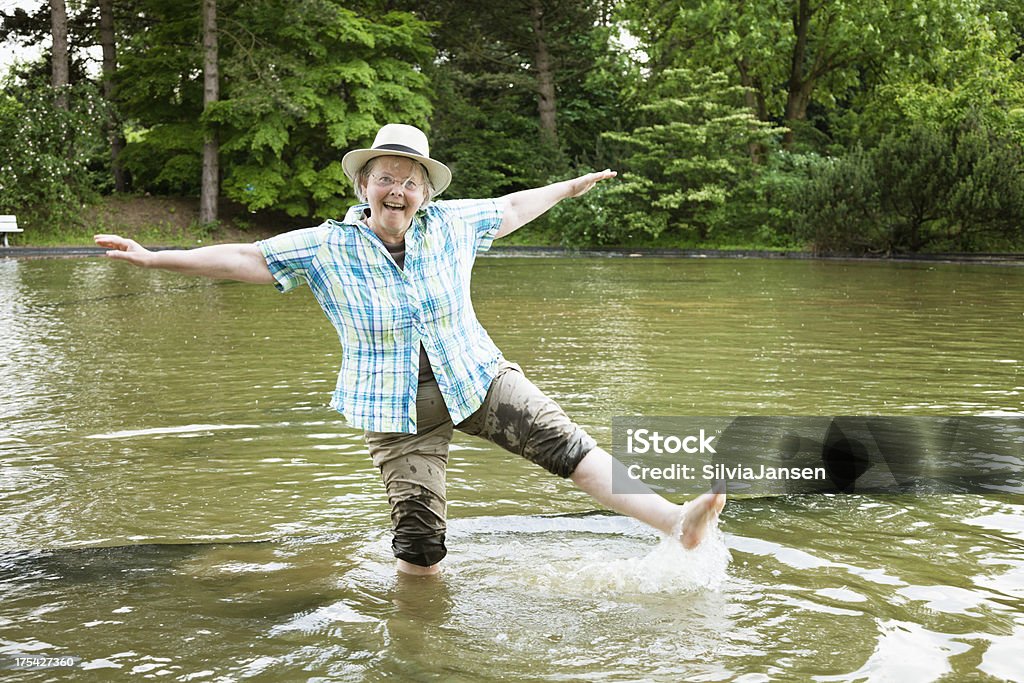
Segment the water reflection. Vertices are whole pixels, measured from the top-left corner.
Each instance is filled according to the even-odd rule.
[[[387,504],[360,437],[326,409],[339,361],[337,339],[309,296],[134,270],[103,261],[0,261],[0,659],[17,652],[74,655],[92,669],[183,680],[329,678],[335,680],[607,679],[612,680],[882,680],[914,660],[912,679],[988,675],[1024,680],[1015,648],[1024,629],[1024,510],[1012,495],[790,496],[732,501],[724,517],[721,536],[688,554],[628,520],[592,513],[593,503],[566,483],[478,440],[456,437],[449,472],[451,560],[444,575],[423,580],[395,577],[389,548]],[[613,259],[482,260],[474,279],[476,309],[500,347],[606,445],[615,415],[1021,414],[1020,269],[969,266]]]
[[[249,543],[145,545],[6,553],[0,560],[0,594],[5,614],[21,614],[0,624],[5,650],[55,652],[54,646],[9,636],[58,623],[70,628],[57,638],[61,650],[85,656],[87,667],[131,670],[157,663],[178,677],[209,670],[218,675],[263,673],[280,677],[299,668],[324,675],[358,678],[411,675],[497,679],[499,670],[534,677],[584,677],[596,669],[665,681],[712,671],[726,679],[742,674],[846,680],[883,677],[903,666],[907,650],[917,653],[916,671],[929,681],[954,670],[957,656],[980,647],[991,670],[1014,674],[998,624],[1019,615],[1020,602],[1003,607],[958,586],[911,584],[908,570],[895,577],[854,546],[834,547],[813,541],[803,549],[742,534],[746,526],[773,517],[798,526],[794,538],[823,523],[856,526],[850,515],[880,510],[869,498],[837,512],[798,501],[739,501],[731,531],[691,553],[659,542],[635,522],[608,515],[472,518],[452,523],[452,543],[463,549],[439,577],[397,577],[391,569],[386,534],[304,537]],[[727,575],[714,559],[727,549],[734,555],[733,568]],[[842,634],[842,657],[821,633]],[[787,506],[800,505],[809,519],[785,516]],[[127,649],[144,632],[149,650]],[[921,570],[948,575],[943,564]],[[885,601],[891,603],[884,618],[876,613]],[[719,588],[701,587],[711,576]],[[836,559],[856,555],[856,563]]]
[[[61,343],[66,337],[65,320],[53,313],[52,306],[31,296],[34,282],[32,265],[15,260],[0,259],[0,350],[0,424],[5,425],[1,436],[8,439],[43,433],[49,434],[62,426],[39,416],[38,411],[48,404],[59,403],[68,390],[64,378],[67,368]]]

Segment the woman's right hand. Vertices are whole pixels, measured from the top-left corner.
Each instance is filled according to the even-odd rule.
[[[151,264],[154,254],[140,245],[134,240],[116,235],[98,234],[93,237],[96,244],[107,249],[106,256],[110,258],[126,261],[136,266],[147,267]]]

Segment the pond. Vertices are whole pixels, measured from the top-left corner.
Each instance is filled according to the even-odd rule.
[[[199,280],[89,258],[0,261],[0,669],[20,669],[16,657],[70,657],[33,670],[4,671],[5,680],[106,680],[131,676],[185,681],[274,680],[648,680],[681,681],[1024,679],[1024,502],[1018,494],[784,495],[731,498],[714,536],[689,553],[629,519],[604,513],[570,484],[484,442],[457,434],[448,472],[450,554],[440,577],[398,577],[393,570],[387,503],[360,436],[327,407],[340,359],[338,341],[307,290],[282,296],[272,288]],[[635,415],[1024,415],[1024,268],[975,265],[791,260],[484,257],[475,268],[473,300],[494,341],[601,443],[610,443],[613,417]]]

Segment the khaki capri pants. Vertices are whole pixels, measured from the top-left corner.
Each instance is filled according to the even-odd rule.
[[[417,434],[366,431],[364,436],[374,465],[380,469],[389,500],[394,536],[392,547],[395,557],[420,566],[433,566],[445,556],[446,502],[445,477],[449,445],[455,429],[487,440],[509,451],[520,455],[561,477],[569,477],[586,454],[596,446],[596,442],[568,417],[558,404],[541,392],[514,362],[503,361],[481,407],[463,422],[454,426],[434,378],[419,384],[417,396]]]

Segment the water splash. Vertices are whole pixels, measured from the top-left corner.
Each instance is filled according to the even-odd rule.
[[[691,550],[684,549],[677,539],[665,536],[651,551],[639,557],[630,557],[601,561],[568,561],[540,566],[534,579],[540,587],[565,594],[645,594],[690,592],[704,590],[718,591],[727,578],[727,568],[731,558],[721,531],[714,527],[697,547]]]

